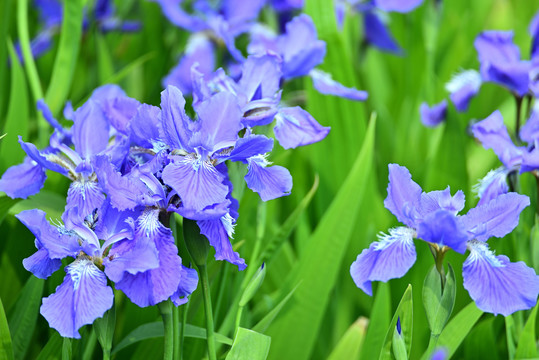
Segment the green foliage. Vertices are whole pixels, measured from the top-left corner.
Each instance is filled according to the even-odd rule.
[[[533,309],[529,317],[519,338],[515,356],[515,359],[530,359],[538,357],[537,345],[536,340],[536,321],[537,313],[539,305],[536,305]]]
[[[448,271],[443,289],[440,274],[434,265],[427,275],[423,287],[423,302],[432,335],[436,336],[440,335],[450,316],[455,303],[456,291],[455,275],[453,269],[449,263],[448,267],[449,271]]]
[[[240,327],[237,332],[231,349],[226,358],[226,360],[264,360],[267,358],[270,348],[271,339],[270,337],[245,328]]]
[[[412,286],[408,285],[395,312],[387,331],[381,352],[379,358],[380,360],[397,359],[395,360],[408,359],[410,356],[412,341],[413,315]],[[397,330],[397,322],[400,321],[401,330],[401,334],[394,334]],[[396,340],[397,344],[392,343]]]
[[[366,318],[361,317],[352,324],[341,338],[336,347],[332,351],[327,360],[352,359],[358,359],[364,341],[366,330],[369,325]]]
[[[8,324],[3,305],[0,299],[0,358],[8,360],[14,360],[10,331],[9,330]]]

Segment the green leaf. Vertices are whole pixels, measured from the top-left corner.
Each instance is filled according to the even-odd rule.
[[[309,246],[303,251],[302,256],[283,287],[284,292],[299,283],[293,302],[290,301],[288,310],[269,327],[268,333],[272,338],[272,351],[269,357],[278,359],[291,358],[298,360],[309,358],[314,346],[318,332],[330,298],[330,293],[337,279],[338,272],[354,228],[358,213],[372,168],[374,140],[374,132],[376,121],[374,115],[360,153],[345,182],[309,240]],[[290,347],[290,338],[295,340],[294,346]]]
[[[57,193],[45,190],[41,190],[39,193],[26,199],[20,201],[10,208],[9,213],[12,214],[17,214],[23,211],[38,208],[45,212],[47,214],[47,218],[52,219],[60,219],[64,211],[65,203],[65,196],[62,196]]]
[[[226,357],[226,360],[265,360],[268,355],[270,347],[271,339],[270,337],[251,330],[239,327],[234,342],[230,351]]]
[[[62,22],[60,40],[49,85],[45,97],[47,103],[54,117],[59,113],[65,102],[70,91],[81,42],[84,7],[86,0],[71,0],[63,2],[63,18]]]
[[[412,340],[413,318],[413,310],[412,287],[413,286],[409,285],[408,286],[404,293],[392,319],[386,334],[383,347],[379,359],[394,359],[395,357],[392,352],[392,344],[393,336],[397,326],[397,322],[400,318],[401,331],[402,339],[405,345],[407,356],[409,358]]]
[[[3,304],[0,298],[0,359],[13,360],[13,352],[11,338],[6,316],[5,314]]]
[[[64,337],[62,341],[62,360],[72,360],[73,346],[71,339],[69,338]]]
[[[10,317],[9,325],[12,336],[13,348],[14,355],[16,359],[23,359],[29,347],[36,324],[39,313],[45,280],[30,276],[23,288],[15,305],[15,308]]]
[[[114,74],[114,65],[112,57],[108,47],[104,36],[101,33],[97,32],[95,34],[97,46],[97,62],[98,68],[99,82],[103,84]]]
[[[22,161],[25,155],[18,142],[18,135],[27,140],[28,134],[29,103],[26,82],[24,72],[19,62],[14,48],[9,40],[8,45],[11,63],[11,85],[9,93],[10,94],[6,120],[3,131],[6,135],[0,143],[0,171],[3,172],[9,167]]]
[[[4,0],[0,5],[0,39],[7,39],[9,33],[10,25],[12,18],[12,11],[11,11],[13,0]],[[7,96],[5,96],[8,91],[8,84],[7,77],[11,70],[8,66],[0,66],[0,94],[2,94],[0,97],[0,119],[3,118],[5,106],[5,101],[7,101]],[[0,42],[0,64],[6,64],[8,60],[7,43]],[[0,120],[0,128],[2,123],[2,120]]]
[[[12,199],[6,196],[2,196],[1,198],[0,196],[0,224],[2,223],[11,208],[21,200],[22,199]]]
[[[442,286],[440,274],[437,270],[435,266],[433,266],[427,275],[424,282],[422,296],[423,294],[423,302],[431,331],[432,334],[436,336],[440,334],[450,317],[455,301],[456,291],[455,275],[450,263],[448,267],[448,272],[444,289],[442,294]]]
[[[143,340],[162,337],[164,336],[164,331],[163,324],[160,320],[156,322],[148,323],[138,327],[130,333],[113,348],[112,355],[123,349],[131,345]],[[194,325],[186,324],[185,329],[184,336],[189,337],[202,339],[206,339],[206,329]],[[215,333],[215,340],[226,345],[232,345],[233,340],[219,333]]]
[[[252,328],[252,330],[262,333],[264,333],[268,328],[283,308],[290,299],[296,290],[297,286],[289,292],[286,297],[281,300],[271,311]]]
[[[439,347],[444,347],[447,351],[447,357],[450,358],[455,352],[479,319],[483,313],[482,311],[478,309],[474,302],[472,302],[463,309],[449,322],[440,335],[437,345]],[[421,359],[427,359],[428,354],[426,352]]]
[[[538,358],[536,339],[535,332],[537,312],[539,305],[538,303],[533,309],[529,316],[527,321],[521,334],[520,335],[516,352],[515,359],[527,359]]]
[[[56,332],[54,332],[45,346],[41,351],[38,356],[36,360],[59,360],[61,356],[62,348],[62,337]]]
[[[370,313],[369,325],[367,329],[364,345],[361,350],[361,354],[360,359],[374,359],[378,357],[384,343],[384,337],[387,331],[387,327],[391,319],[391,297],[389,284],[385,283],[380,283],[377,288],[376,294],[371,312]]]
[[[360,354],[368,324],[368,319],[361,317],[352,324],[339,341],[337,345],[333,350],[327,360],[355,359],[359,359]]]
[[[96,319],[93,324],[94,330],[97,336],[99,342],[103,350],[109,353],[112,347],[112,343],[115,329],[116,320],[116,316],[115,305],[113,305],[111,309],[106,312],[103,317]]]
[[[262,265],[255,274],[251,280],[248,284],[241,296],[239,304],[240,307],[244,307],[253,297],[256,293],[264,280],[266,272],[266,267],[263,263]]]

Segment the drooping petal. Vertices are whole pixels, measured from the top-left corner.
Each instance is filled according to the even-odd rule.
[[[372,296],[372,281],[381,281],[386,282],[391,279],[403,277],[416,261],[416,252],[413,242],[414,230],[404,227],[394,228],[389,230],[389,235],[383,234],[379,235],[380,241],[372,243],[368,249],[363,250],[352,264],[350,269],[350,273],[356,285],[367,294]]]
[[[105,198],[105,196],[97,182],[91,181],[81,181],[77,180],[72,182],[68,190],[66,205],[66,211],[73,208],[77,207],[80,215],[83,217],[91,213],[102,205]]]
[[[447,101],[443,99],[443,101],[430,107],[425,102],[421,104],[420,108],[421,120],[423,124],[428,127],[434,127],[445,121],[447,117]]]
[[[132,302],[141,307],[152,306],[171,297],[177,291],[180,280],[181,259],[178,255],[178,251],[175,245],[171,230],[163,226],[158,219],[159,209],[154,209],[153,211],[145,212],[137,221],[137,232],[136,237],[141,241],[150,241],[154,243],[158,253],[159,265],[157,268],[133,274],[126,271],[120,281],[116,282],[116,288],[123,291],[130,299]],[[137,264],[145,265],[140,260]]]
[[[219,218],[221,219],[197,221],[201,233],[208,239],[210,244],[215,250],[215,260],[225,260],[237,266],[240,271],[244,270],[246,267],[245,260],[241,258],[237,252],[234,252],[230,242],[233,232],[233,225],[232,223],[233,219],[229,215]]]
[[[61,132],[65,131],[58,121],[54,117],[50,109],[43,99],[41,99],[37,101],[37,109],[41,112],[43,116],[50,125]]]
[[[42,151],[38,150],[34,144],[25,142],[23,141],[21,136],[19,136],[19,143],[21,147],[30,158],[45,169],[51,170],[67,176],[67,169],[49,160],[49,158],[54,158],[55,154],[50,153],[51,150],[46,151]]]
[[[485,119],[471,126],[474,135],[482,144],[485,149],[493,149],[500,160],[508,169],[521,162],[522,153],[522,149],[514,145],[508,133],[501,114],[498,110],[497,110]]]
[[[492,237],[496,237],[500,238],[511,232],[518,224],[519,220],[519,216],[523,209],[531,203],[528,196],[510,192],[512,193],[503,194],[490,201],[469,210],[467,214],[461,217],[464,226],[473,238],[480,241],[485,241]]]
[[[181,268],[180,278],[180,282],[177,291],[172,295],[171,299],[175,306],[179,306],[186,303],[190,294],[196,290],[198,283],[198,275],[195,269],[189,268],[182,265]]]
[[[289,171],[285,168],[280,166],[268,166],[269,162],[262,156],[256,156],[248,159],[248,171],[245,177],[245,181],[250,189],[258,193],[263,201],[271,200],[283,196],[289,195],[292,187],[292,178]]]
[[[166,143],[174,149],[183,149],[191,152],[193,149],[189,147],[189,140],[192,135],[192,122],[186,114],[184,109],[185,105],[185,100],[180,90],[174,86],[168,86],[161,94],[161,99],[160,128]]]
[[[185,208],[191,208],[195,210],[203,210],[205,207],[224,202],[226,198],[228,191],[227,187],[223,184],[224,176],[217,171],[214,166],[201,159],[194,159],[185,155],[184,157],[173,157],[173,161],[164,168],[162,175],[163,181],[174,189],[180,197]]]
[[[417,237],[425,241],[436,244],[440,247],[447,246],[460,253],[464,253],[466,250],[466,243],[469,237],[462,224],[453,212],[441,209],[434,212],[424,218],[419,224],[417,230]]]
[[[63,337],[80,338],[79,329],[84,325],[93,323],[95,319],[103,316],[106,311],[112,307],[113,301],[113,291],[107,284],[107,280],[105,274],[98,269],[90,260],[78,259],[70,265],[66,267],[66,275],[62,284],[56,288],[56,292],[48,297],[44,298],[41,308],[41,313],[47,320],[50,326],[56,329]]]
[[[13,199],[17,198],[21,198],[25,199],[29,196],[37,194],[42,188],[46,179],[46,174],[43,168],[29,157],[26,157],[23,163],[18,165],[13,166],[7,169],[0,179],[0,191],[6,192],[6,195]]]
[[[506,317],[516,311],[529,309],[535,306],[539,292],[539,279],[534,270],[526,266],[524,262],[511,263],[505,255],[495,256],[485,243],[472,240],[469,244],[470,254],[463,266],[463,285],[467,290],[479,309],[496,315],[501,314]]]
[[[504,63],[486,63],[481,65],[481,74],[483,81],[488,81],[493,82],[505,87],[516,94],[521,97],[528,93],[530,81],[529,74],[531,67],[528,61],[519,61],[518,62]]]
[[[245,127],[253,128],[257,126],[262,126],[270,124],[274,120],[275,116],[279,110],[279,106],[281,101],[281,91],[273,97],[269,97],[251,101],[242,107],[243,114],[242,123]]]
[[[93,156],[105,150],[109,142],[109,124],[101,108],[98,103],[92,100],[88,100],[87,102],[75,111],[73,120],[74,124],[72,128],[73,134],[72,140],[76,151],[83,159],[89,159]]]
[[[491,63],[493,62],[502,63],[515,62],[520,60],[520,50],[513,42],[513,31],[484,31],[478,35],[474,42],[474,45],[478,53],[479,61],[482,63],[487,62]]]
[[[75,257],[81,248],[78,242],[78,238],[51,225],[47,222],[45,212],[37,209],[23,211],[16,216],[34,235],[40,243],[48,252],[51,259],[61,259],[68,256]]]
[[[360,101],[365,101],[368,97],[368,93],[365,91],[358,90],[354,88],[347,87],[336,81],[332,79],[332,77],[330,74],[317,69],[313,69],[308,73],[313,81],[313,85],[315,89],[319,92],[323,94],[336,96],[346,98],[351,100]]]
[[[276,123],[274,130],[275,136],[283,148],[288,149],[311,144],[320,141],[326,137],[330,131],[330,127],[322,127],[309,113],[298,106],[296,107],[281,108],[275,117]]]
[[[29,257],[23,260],[23,265],[25,269],[33,274],[37,277],[41,279],[45,279],[47,278],[61,267],[61,259],[51,259],[47,250],[42,245],[38,238],[35,241],[36,247],[38,251]]]
[[[419,204],[422,191],[421,187],[411,179],[411,175],[406,167],[395,164],[389,164],[389,183],[387,189],[388,194],[384,202],[384,206],[394,214],[399,221],[413,228],[416,224],[416,209]]]

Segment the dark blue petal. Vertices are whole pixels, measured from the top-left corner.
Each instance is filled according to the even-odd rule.
[[[389,235],[381,234],[379,242],[373,242],[368,249],[363,250],[352,264],[350,269],[350,273],[356,285],[367,294],[372,296],[372,281],[381,281],[386,282],[391,279],[403,277],[416,261],[416,253],[413,241],[413,230],[405,227],[400,227],[389,230]]]
[[[483,145],[484,149],[493,149],[500,160],[508,169],[520,163],[522,155],[522,149],[514,145],[508,133],[504,123],[503,118],[500,112],[497,110],[487,118],[471,126],[474,135]]]
[[[402,55],[402,50],[396,42],[384,23],[381,20],[378,15],[369,10],[363,13],[364,32],[366,41],[370,44],[378,48],[383,51],[390,52],[398,55]]]
[[[528,93],[530,81],[529,74],[531,67],[528,62],[520,61],[519,62],[505,63],[483,63],[480,70],[483,81],[488,81],[493,82],[505,87],[516,94],[521,97]]]
[[[50,326],[56,329],[63,337],[80,338],[79,329],[84,325],[93,323],[95,319],[103,316],[106,311],[112,307],[113,301],[113,291],[107,284],[107,280],[105,274],[98,269],[90,260],[77,260],[70,265],[66,267],[66,275],[62,284],[56,288],[56,292],[48,297],[43,299],[43,303],[41,307],[41,313],[47,320]]]
[[[420,203],[422,190],[420,186],[412,180],[411,175],[406,167],[395,164],[389,164],[389,183],[387,189],[388,194],[384,202],[384,206],[394,214],[398,220],[407,225],[414,228],[416,224],[416,210]]]
[[[503,194],[490,201],[469,210],[467,214],[461,217],[464,226],[470,234],[470,237],[481,241],[485,241],[492,237],[496,237],[500,238],[511,232],[518,224],[519,220],[519,216],[523,209],[530,204],[528,196],[515,193],[511,193]]]
[[[274,133],[276,138],[281,146],[286,149],[293,148],[310,144],[323,140],[328,134],[331,128],[321,126],[308,112],[297,106],[298,107],[281,108],[276,116],[276,124],[274,128]]]
[[[505,255],[496,256],[488,248],[487,244],[475,241],[469,243],[470,254],[463,266],[463,284],[479,309],[486,312],[508,316],[516,311],[529,309],[535,306],[539,292],[539,279],[534,270],[526,266],[524,262],[511,263]]]
[[[229,216],[224,216],[219,219],[197,221],[201,233],[208,239],[210,244],[215,250],[215,260],[225,260],[237,266],[240,271],[244,270],[246,267],[245,260],[241,258],[237,252],[234,252],[230,242],[233,232],[233,219]]]
[[[248,172],[245,177],[245,181],[250,189],[258,193],[263,201],[271,200],[283,196],[289,195],[292,187],[292,178],[289,171],[285,168],[280,166],[268,166],[269,164],[267,160],[262,156],[256,156],[248,159]]]
[[[443,101],[430,107],[429,107],[427,103],[422,103],[420,107],[421,120],[423,124],[428,127],[434,127],[445,121],[447,116],[447,101],[443,99]]]
[[[44,169],[38,164],[30,158],[26,157],[23,163],[18,165],[13,166],[7,169],[0,179],[0,191],[6,192],[6,195],[12,198],[22,198],[24,199],[39,192],[43,186],[46,179],[46,174]]]
[[[321,93],[324,94],[337,96],[357,101],[365,101],[368,97],[368,93],[365,91],[358,90],[354,88],[346,87],[332,79],[331,75],[322,71],[317,69],[312,69],[309,74],[313,81],[313,85],[316,90]]]
[[[469,237],[460,221],[453,212],[441,209],[434,212],[425,217],[419,225],[417,229],[417,237],[425,241],[436,244],[440,247],[447,246],[460,253],[464,253],[466,250],[466,243]]]

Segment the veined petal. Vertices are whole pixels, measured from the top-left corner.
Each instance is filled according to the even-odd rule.
[[[314,69],[309,72],[309,74],[313,82],[314,88],[319,92],[323,94],[336,96],[346,98],[351,100],[360,101],[365,101],[368,97],[368,93],[365,91],[358,90],[354,88],[347,87],[336,81],[332,79],[332,77],[330,74],[317,69]]]
[[[171,163],[164,168],[162,176],[164,182],[175,190],[180,197],[185,208],[191,208],[195,210],[203,210],[205,207],[224,202],[229,189],[223,184],[224,176],[216,170],[214,166],[201,159],[195,159],[191,157],[185,156],[180,158],[175,157]]]
[[[297,107],[281,108],[275,117],[276,123],[274,130],[275,136],[283,148],[288,149],[311,144],[320,141],[326,137],[330,131],[330,127],[323,127],[307,112],[297,105]]]
[[[149,270],[159,268],[159,261],[158,252],[154,242],[138,236],[131,240],[123,240],[114,244],[110,250],[108,256],[104,260],[105,272],[108,278],[115,282],[121,281],[125,273],[134,275]]]
[[[518,224],[519,220],[519,216],[523,209],[530,204],[529,196],[512,193],[503,194],[486,203],[469,210],[467,214],[461,217],[464,227],[469,232],[471,237],[481,241],[485,241],[492,237],[496,237],[500,238],[511,232]]]
[[[154,243],[158,253],[159,265],[157,268],[141,272],[131,273],[133,269],[124,272],[122,279],[116,283],[116,288],[123,291],[137,306],[144,307],[154,305],[169,298],[177,291],[180,281],[181,259],[178,255],[178,251],[174,243],[171,230],[163,226],[158,219],[158,215],[159,211],[154,209],[154,211],[145,212],[137,221],[137,233],[136,237],[141,241],[146,241]],[[144,266],[140,258],[136,264]]]
[[[47,249],[44,248],[37,238],[35,242],[38,251],[29,257],[23,260],[23,265],[26,270],[31,272],[35,276],[41,279],[45,279],[47,278],[61,267],[61,259],[51,259]]]
[[[516,311],[529,309],[535,306],[539,292],[539,279],[534,270],[526,266],[524,262],[511,263],[505,255],[496,256],[489,249],[486,243],[471,240],[468,245],[471,253],[463,265],[463,284],[476,304],[478,308],[486,312],[507,316]]]
[[[225,260],[237,266],[240,271],[244,270],[246,267],[245,260],[241,258],[237,252],[234,252],[230,242],[233,232],[233,218],[229,215],[225,215],[219,219],[196,221],[201,233],[208,239],[210,244],[215,250],[215,260]]]
[[[41,307],[41,313],[47,320],[50,326],[56,329],[63,337],[80,338],[79,329],[84,325],[93,323],[95,319],[102,317],[107,310],[110,309],[113,303],[113,291],[107,284],[107,280],[105,274],[98,269],[91,260],[83,259],[78,259],[70,265],[66,267],[66,275],[62,284],[56,288],[56,292],[48,297],[43,299],[43,303]]]
[[[383,234],[379,235],[380,241],[372,243],[368,249],[363,250],[352,264],[350,270],[351,275],[356,285],[367,294],[372,296],[372,292],[371,281],[381,281],[386,282],[391,279],[403,277],[416,261],[416,252],[413,242],[414,230],[404,227],[389,229],[389,235]]]
[[[423,192],[421,195],[420,212],[423,217],[437,210],[442,209],[449,211],[456,215],[460,211],[464,208],[465,202],[465,197],[464,193],[460,190],[456,192],[454,196],[451,196],[450,187],[448,186],[445,190],[441,191],[433,191],[426,193]]]
[[[29,157],[26,157],[23,163],[18,165],[13,166],[7,169],[0,179],[0,191],[6,192],[6,195],[13,199],[17,198],[21,198],[25,199],[29,196],[36,194],[40,191],[43,186],[46,179],[46,174],[44,169],[37,163]]]
[[[109,124],[100,106],[94,101],[90,99],[83,105],[75,111],[74,115],[73,135],[72,140],[77,153],[84,159],[89,159],[94,155],[98,154],[106,149],[109,141]]]
[[[39,242],[48,252],[51,259],[61,259],[68,256],[75,257],[81,248],[78,242],[78,237],[68,233],[69,232],[63,232],[48,223],[45,212],[37,209],[23,211],[16,216],[34,235]]]
[[[411,175],[406,167],[395,164],[389,164],[389,182],[387,190],[388,194],[384,202],[384,206],[394,214],[399,221],[413,228],[416,224],[416,209],[418,206],[420,201],[422,190],[420,186],[412,180]]]
[[[417,231],[417,237],[425,241],[439,245],[440,247],[447,246],[460,253],[464,253],[466,250],[466,243],[469,237],[461,223],[454,213],[446,210],[440,209],[425,217],[419,224]]]
[[[180,278],[180,282],[177,291],[172,295],[171,299],[175,306],[179,306],[186,303],[188,300],[187,296],[196,290],[198,283],[198,275],[196,269],[188,268],[182,265],[181,268]]]
[[[105,196],[97,182],[93,181],[77,181],[72,182],[68,190],[66,206],[66,211],[73,208],[77,207],[80,215],[84,217],[92,213],[96,209],[100,207],[105,199]]]
[[[252,134],[239,139],[238,140],[228,158],[229,160],[234,161],[242,161],[246,162],[248,157],[249,158],[253,156],[260,155],[270,152],[273,148],[273,139],[269,138],[264,135],[258,135]]]
[[[174,86],[169,85],[161,94],[160,129],[163,135],[163,138],[168,145],[175,149],[183,149],[187,151],[192,151],[193,149],[189,147],[189,140],[192,134],[192,122],[186,114],[184,109],[185,105],[185,100],[180,90]]]
[[[271,200],[283,196],[289,195],[292,187],[292,178],[289,171],[285,168],[280,166],[268,166],[269,162],[262,156],[255,156],[248,159],[248,172],[245,177],[245,181],[250,189],[258,193],[263,201]]]

